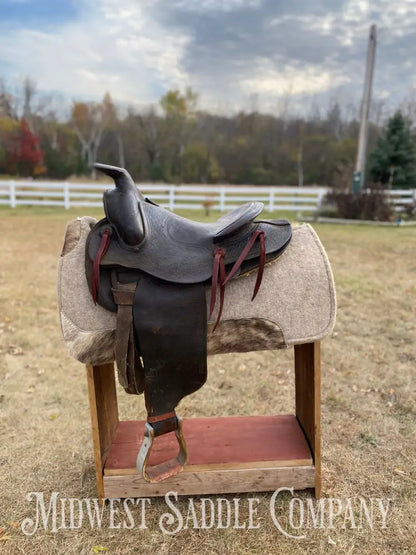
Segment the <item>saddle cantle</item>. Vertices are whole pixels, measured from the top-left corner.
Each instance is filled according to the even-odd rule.
[[[207,334],[206,285],[211,284],[210,316],[218,303],[216,326],[220,320],[224,301],[226,284],[232,279],[257,268],[257,275],[252,300],[260,288],[265,264],[280,255],[289,243],[292,234],[290,223],[285,220],[255,220],[263,208],[262,202],[252,202],[236,208],[212,223],[205,224],[191,221],[172,213],[144,198],[125,169],[99,164],[94,166],[115,180],[115,188],[104,193],[105,217],[92,228],[86,243],[86,276],[93,299],[105,308],[117,313],[115,356],[120,383],[127,392],[135,394],[144,393],[148,416],[144,438],[138,455],[137,468],[147,481],[159,481],[180,471],[187,460],[186,446],[175,408],[182,398],[199,389],[205,383],[207,371],[206,350]],[[177,458],[153,467],[146,467],[154,437],[173,431],[176,435],[180,448]]]

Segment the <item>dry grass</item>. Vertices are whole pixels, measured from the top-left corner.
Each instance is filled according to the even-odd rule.
[[[60,492],[62,497],[96,497],[86,384],[84,367],[67,356],[60,334],[55,291],[56,268],[66,221],[77,214],[54,210],[0,210],[0,553],[92,553],[93,546],[104,546],[109,553],[324,553],[415,553],[416,475],[415,450],[416,284],[415,229],[393,228],[315,226],[326,248],[334,269],[338,299],[338,319],[334,335],[323,343],[322,413],[323,421],[323,489],[325,497],[390,497],[393,501],[386,528],[342,529],[342,522],[333,529],[307,529],[307,539],[297,541],[286,538],[273,526],[269,511],[270,494],[253,494],[259,498],[259,530],[185,530],[171,537],[160,532],[157,520],[167,508],[163,500],[154,500],[147,512],[147,530],[92,530],[86,525],[79,530],[41,531],[33,537],[24,536],[19,525],[27,516],[34,516],[33,506],[24,499],[29,491]],[[179,411],[183,416],[194,415],[284,413],[294,411],[292,352],[267,352],[212,357],[208,383],[202,390],[184,400]],[[121,416],[132,418],[143,417],[143,401],[120,393]],[[279,501],[279,510],[286,515],[290,498],[286,496]],[[245,519],[248,495],[240,495],[243,505],[240,520]],[[187,504],[184,500],[178,505],[186,515]],[[298,494],[306,499],[309,493]]]

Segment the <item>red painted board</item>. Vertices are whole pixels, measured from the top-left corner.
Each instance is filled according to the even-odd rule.
[[[247,416],[183,419],[183,430],[189,453],[188,466],[197,465],[210,465],[275,461],[313,461],[307,442],[295,416],[291,415],[279,415],[277,416]],[[106,462],[104,474],[118,470],[135,469],[137,454],[143,437],[144,421],[121,421],[118,425]],[[152,449],[149,464],[154,465],[175,457],[178,451],[175,435],[171,433],[156,439]]]

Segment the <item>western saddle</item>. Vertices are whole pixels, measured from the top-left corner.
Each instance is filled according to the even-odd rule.
[[[251,202],[234,209],[213,223],[197,223],[174,214],[142,196],[126,169],[95,163],[96,168],[114,179],[115,188],[104,193],[105,217],[94,226],[88,237],[86,245],[86,276],[94,302],[117,314],[115,357],[120,383],[128,393],[137,394],[143,393],[148,414],[144,438],[138,454],[137,467],[145,480],[155,483],[179,472],[187,461],[188,455],[180,420],[174,410],[182,398],[198,390],[207,380],[207,312],[206,289],[211,284],[209,318],[216,312],[215,329],[221,319],[226,285],[230,280],[257,268],[257,277],[251,301],[255,298],[261,284],[265,264],[282,253],[291,239],[291,226],[287,220],[255,220],[263,208],[262,202]],[[179,445],[179,452],[176,458],[151,467],[147,465],[154,438],[169,432],[175,432]]]

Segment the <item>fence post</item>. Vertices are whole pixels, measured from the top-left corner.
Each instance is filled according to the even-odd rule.
[[[219,208],[221,212],[224,212],[225,210],[226,190],[225,187],[221,187],[220,190],[220,206]]]
[[[169,190],[169,209],[172,211],[174,211],[175,205],[175,185],[171,184]]]
[[[64,206],[67,211],[70,207],[70,187],[68,182],[64,182]]]
[[[10,199],[10,204],[12,208],[15,208],[16,206],[16,192],[15,183],[13,180],[9,182],[10,191],[9,195]]]
[[[269,212],[272,212],[274,209],[274,196],[275,190],[274,192],[274,187],[271,187],[269,193],[269,209],[268,207]]]
[[[322,203],[324,196],[324,191],[320,190],[319,189],[318,195],[317,204],[316,208],[317,210],[321,208],[322,207]]]

